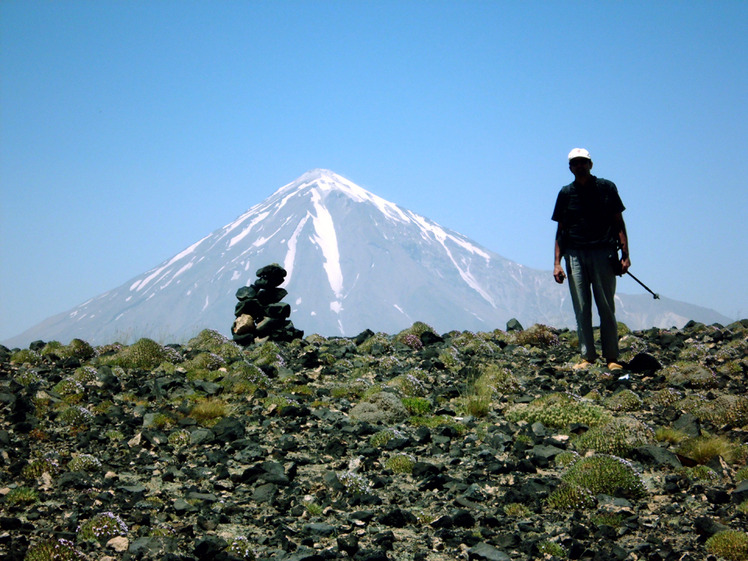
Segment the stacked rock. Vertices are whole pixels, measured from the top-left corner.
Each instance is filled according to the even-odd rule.
[[[284,289],[280,287],[288,273],[279,264],[272,264],[261,268],[256,273],[258,280],[251,285],[240,288],[236,294],[238,301],[235,308],[235,314],[236,318],[231,329],[234,341],[238,344],[245,346],[252,344],[258,339],[282,341],[288,341],[303,338],[303,331],[295,328],[289,318],[291,311],[290,305],[281,301],[289,293]]]

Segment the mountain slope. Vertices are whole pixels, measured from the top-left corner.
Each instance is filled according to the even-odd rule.
[[[21,346],[35,339],[67,341],[76,337],[95,343],[129,340],[145,336],[167,341],[182,341],[203,328],[212,328],[228,335],[233,316],[236,289],[254,282],[256,269],[275,261],[289,271],[285,282],[294,325],[308,333],[351,336],[365,329],[394,333],[420,320],[439,330],[490,330],[503,327],[514,316],[524,324],[541,323],[570,327],[574,322],[566,286],[556,285],[549,272],[526,268],[484,248],[456,232],[372,194],[344,178],[326,170],[312,170],[282,188],[226,226],[211,233],[164,263],[116,288],[48,320],[6,343]],[[727,320],[715,312],[675,301],[647,301],[639,297],[619,295],[619,319],[633,328],[681,326],[691,319],[707,322]]]

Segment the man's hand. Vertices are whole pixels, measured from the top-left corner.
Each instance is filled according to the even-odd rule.
[[[563,282],[566,277],[561,265],[557,263],[554,267],[553,275],[555,280],[558,284],[563,284]]]
[[[626,256],[621,258],[621,276],[626,274],[631,265],[630,257]]]

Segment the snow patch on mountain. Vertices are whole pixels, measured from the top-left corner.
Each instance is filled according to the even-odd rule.
[[[324,259],[323,267],[326,272],[330,286],[337,298],[341,297],[343,286],[343,275],[340,263],[340,255],[334,223],[331,215],[325,206],[321,202],[321,196],[318,190],[312,190],[312,202],[316,215],[311,216],[316,234],[312,239],[322,251]]]

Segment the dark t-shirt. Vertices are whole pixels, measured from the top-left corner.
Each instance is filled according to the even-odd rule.
[[[559,242],[563,250],[568,249],[590,249],[617,248],[618,235],[614,222],[614,216],[624,211],[625,208],[618,194],[617,188],[613,182],[593,176],[588,186],[582,187],[573,182],[563,187],[559,193],[551,220],[561,223],[563,228]]]

